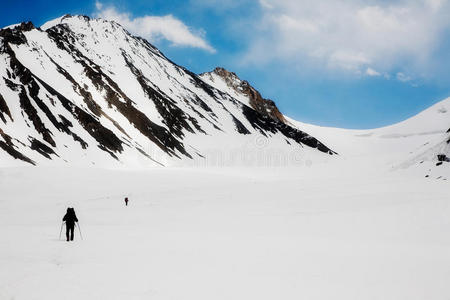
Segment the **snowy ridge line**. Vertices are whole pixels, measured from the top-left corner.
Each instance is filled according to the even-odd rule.
[[[446,98],[414,116],[395,124],[375,129],[355,130],[323,127],[299,122],[287,117],[288,122],[293,126],[300,128],[322,140],[326,140],[329,145],[338,152],[347,160],[355,161],[369,169],[382,167],[387,170],[398,171],[405,169],[411,169],[416,170],[422,176],[447,178],[447,170],[450,166],[445,157],[450,157],[450,131],[450,98]]]
[[[242,96],[218,89],[188,70],[175,64],[145,40],[131,35],[117,23],[85,16],[74,16],[66,15],[37,28],[30,22],[14,27],[0,30],[0,121],[1,166],[13,166],[25,163],[40,165],[54,165],[134,167],[150,167],[192,164],[208,160],[206,153],[219,149],[225,153],[244,147],[254,140],[254,136],[263,136],[265,148],[321,157],[337,154],[314,137],[286,123],[273,102],[265,99],[246,82],[241,84],[243,94],[251,98],[248,104],[243,103]]]

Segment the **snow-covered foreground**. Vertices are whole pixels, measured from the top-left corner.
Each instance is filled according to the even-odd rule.
[[[141,172],[59,168],[22,168],[0,169],[0,299],[293,299],[448,299],[450,292],[450,204],[448,182],[411,175],[405,171],[361,173],[357,174],[337,168],[314,165],[310,168],[257,170],[241,169],[158,169]],[[62,218],[68,205],[74,206],[79,219],[84,239],[76,232],[75,241],[70,243],[58,238]],[[123,196],[130,196],[130,205],[124,207]]]

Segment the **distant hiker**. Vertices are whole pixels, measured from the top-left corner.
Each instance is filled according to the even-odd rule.
[[[126,197],[125,200],[126,207],[128,204],[128,200],[129,202],[128,197]]]
[[[75,213],[74,208],[67,208],[67,211],[64,217],[63,216],[63,221],[65,221],[66,227],[66,237],[68,242],[69,240],[69,232],[70,234],[70,240],[73,241],[74,237],[74,232],[75,222],[78,222],[78,220]]]

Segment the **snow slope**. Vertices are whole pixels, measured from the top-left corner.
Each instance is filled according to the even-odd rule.
[[[421,165],[419,174],[428,175],[433,169],[438,169],[441,175],[448,173],[448,164],[444,163],[437,168],[435,168],[438,161],[438,155],[443,154],[450,158],[450,98],[447,98],[418,114],[404,121],[386,127],[367,130],[353,130],[318,126],[297,121],[285,116],[275,118],[283,119],[284,122],[324,141],[339,154],[338,159],[346,162],[341,166],[345,169],[364,168],[368,170],[375,168],[390,169],[395,169]],[[218,89],[233,96],[244,104],[252,105],[253,94],[246,91],[249,82],[242,80],[235,74],[217,67],[214,71],[201,74],[202,79]],[[328,162],[329,158],[320,162]]]
[[[360,172],[344,174],[338,169],[313,164],[307,169],[212,169],[166,168],[143,171],[111,171],[92,168],[88,169],[31,167],[0,169],[0,299],[30,300],[37,299],[268,299],[342,299],[445,300],[449,296],[450,230],[448,195],[448,183],[441,180],[425,180],[405,171],[371,174]],[[84,241],[76,231],[75,241],[70,243],[58,239],[62,217],[68,205],[74,206],[79,218]],[[130,198],[130,205],[125,208],[123,200],[126,195]]]
[[[399,123],[381,128],[366,130],[351,130],[321,127],[303,123],[287,118],[292,125],[302,129],[306,132],[324,140],[347,160],[356,160],[365,167],[370,164],[392,169],[412,167],[420,169],[422,175],[430,175],[430,172],[448,176],[448,162],[437,167],[439,153],[450,157],[450,148],[449,144],[450,136],[449,132],[450,126],[450,97],[412,117]]]
[[[450,127],[450,97],[437,103],[431,107],[412,117],[399,123],[380,128],[365,130],[351,130],[316,126],[289,119],[292,124],[301,128],[312,134],[317,134],[321,138],[329,140],[330,144],[338,148],[336,150],[349,155],[355,155],[359,154],[363,151],[373,155],[377,152],[390,152],[394,150],[390,148],[383,148],[391,144],[403,145],[398,151],[411,150],[419,143],[436,139],[441,139],[442,137]],[[358,144],[357,140],[371,140],[380,145],[379,147],[373,148],[371,144],[362,142]],[[366,148],[364,150],[354,146],[354,143]]]
[[[170,61],[157,49],[145,40],[131,35],[117,23],[100,19],[91,19],[85,16],[64,16],[36,28],[30,23],[0,30],[0,88],[0,147],[4,152],[0,166],[10,166],[27,164],[84,166],[89,165],[116,167],[149,167],[165,165],[206,164],[213,160],[261,140],[266,149],[326,157],[334,152],[316,139],[280,121],[267,118],[264,114],[207,84],[196,75]],[[236,159],[237,164],[245,159]]]

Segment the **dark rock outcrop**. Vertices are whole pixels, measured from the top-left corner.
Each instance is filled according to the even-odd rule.
[[[338,154],[323,144],[315,138],[306,133],[302,131],[285,124],[281,122],[267,117],[260,114],[246,106],[243,106],[243,112],[244,114],[255,129],[258,129],[262,135],[267,136],[268,133],[275,133],[278,131],[288,138],[295,140],[297,143],[306,145],[313,148],[316,148],[320,151],[331,155]]]
[[[51,156],[52,154],[57,155],[53,150],[53,149],[49,147],[40,141],[34,138],[30,137],[29,139],[31,143],[30,149],[31,147],[31,149],[36,151],[46,158],[51,159]]]
[[[445,155],[446,154],[438,154],[437,157],[438,161],[441,162],[450,162],[450,158]]]
[[[235,90],[240,93],[244,94],[249,98],[251,107],[263,116],[267,116],[274,120],[284,123],[287,123],[283,115],[279,110],[274,101],[267,99],[263,98],[259,92],[245,80],[241,80],[234,72],[230,72],[224,68],[218,67],[212,72],[223,78],[227,85]]]
[[[5,114],[8,116],[11,121],[13,121],[9,108],[5,100],[1,94],[0,95],[0,118],[5,124],[7,121],[4,115]]]
[[[12,138],[8,135],[0,128],[0,136],[2,137],[4,141],[0,141],[0,148],[2,149],[11,156],[15,159],[18,159],[36,166],[36,163],[32,160],[15,149],[14,145],[12,141]]]

